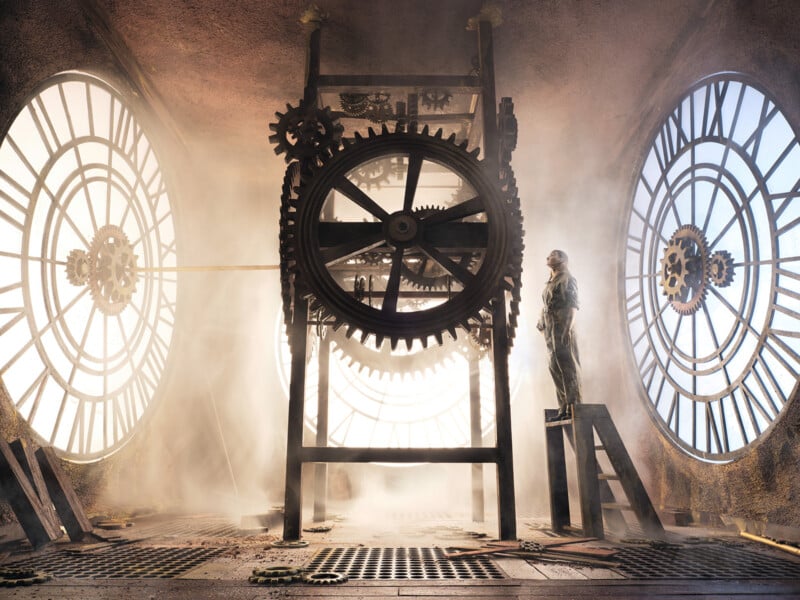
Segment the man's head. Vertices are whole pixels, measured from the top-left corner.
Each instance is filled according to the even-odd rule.
[[[547,266],[553,269],[561,267],[565,267],[568,263],[568,257],[566,253],[562,250],[554,249],[547,257],[546,264],[547,262]]]

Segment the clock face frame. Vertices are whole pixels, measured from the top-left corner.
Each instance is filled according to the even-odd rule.
[[[800,358],[800,147],[796,125],[789,120],[775,99],[756,81],[734,72],[709,77],[693,85],[667,114],[651,137],[636,177],[626,217],[621,275],[626,336],[648,410],[666,437],[689,455],[707,462],[730,462],[766,437],[797,393]]]
[[[130,440],[151,408],[168,361],[176,316],[177,281],[174,274],[165,275],[157,269],[176,266],[176,235],[165,175],[136,111],[117,90],[103,80],[80,71],[56,74],[39,85],[13,120],[0,142],[0,379],[13,403],[43,444],[53,446],[62,457],[77,462],[90,462],[109,456]]]

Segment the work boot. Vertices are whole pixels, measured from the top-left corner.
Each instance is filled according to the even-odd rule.
[[[551,416],[546,419],[546,422],[556,422],[566,420],[570,420],[572,417],[572,404],[568,404],[560,408],[559,412],[555,415]]]

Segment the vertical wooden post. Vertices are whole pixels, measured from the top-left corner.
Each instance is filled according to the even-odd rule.
[[[483,446],[481,422],[480,375],[480,357],[478,351],[470,351],[469,355],[470,383],[470,423],[471,447],[479,447]],[[472,492],[472,521],[477,522],[483,522],[485,518],[483,475],[483,464],[474,462],[471,466]]]
[[[558,409],[545,409],[545,430],[547,454],[547,461],[551,518],[551,528],[556,532],[565,530],[570,524],[570,510],[563,427],[560,423],[547,423],[547,418],[556,414]]]
[[[302,466],[301,451],[303,443],[306,361],[308,310],[308,303],[301,290],[295,288],[294,315],[290,330],[292,352],[289,396],[286,473],[283,539],[287,541],[299,540],[301,532],[302,494]]]
[[[581,508],[581,518],[584,535],[602,539],[604,535],[604,529],[599,487],[597,475],[598,468],[594,445],[594,431],[592,407],[585,407],[577,403],[573,408],[573,428],[574,442],[577,466],[577,474]]]
[[[329,398],[330,337],[326,335],[320,338],[319,349],[319,358],[317,420],[316,446],[327,446],[328,436]],[[315,463],[314,468],[315,477],[314,484],[314,508],[313,519],[316,523],[326,520],[327,490],[327,463]]]
[[[516,517],[514,481],[508,362],[509,345],[508,340],[504,292],[500,288],[492,304],[492,348],[493,352],[498,460],[497,465],[498,493],[498,509],[500,538],[504,540],[516,539]],[[480,19],[478,25],[479,63],[481,83],[484,165],[492,176],[498,177],[498,145],[492,25],[488,20]]]

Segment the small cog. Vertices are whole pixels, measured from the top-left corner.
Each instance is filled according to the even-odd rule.
[[[286,153],[285,159],[287,163],[295,159],[299,160],[320,157],[334,147],[338,147],[343,131],[343,127],[333,115],[329,106],[322,109],[313,106],[308,106],[302,99],[297,108],[287,104],[287,113],[275,112],[278,122],[269,124],[270,131],[276,132],[269,136],[269,141],[275,145],[275,154]]]
[[[430,90],[423,90],[420,96],[420,103],[426,108],[432,110],[442,110],[449,104],[452,97],[452,94],[446,90],[439,90],[434,89]]]
[[[732,283],[734,275],[733,266],[733,257],[729,252],[722,250],[713,253],[709,260],[709,278],[712,283],[718,287],[727,287]]]
[[[347,575],[337,572],[319,572],[315,573],[304,575],[302,579],[304,583],[315,585],[328,585],[344,583],[348,581]]]
[[[76,249],[71,251],[67,258],[66,272],[68,281],[75,286],[81,286],[88,283],[92,268],[92,264],[88,254],[85,251]]]

